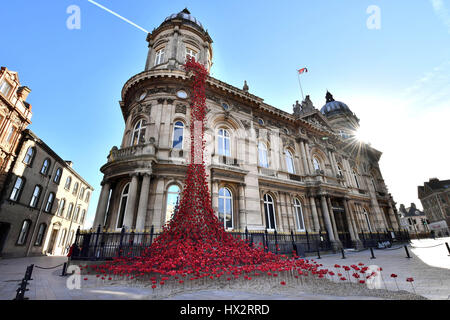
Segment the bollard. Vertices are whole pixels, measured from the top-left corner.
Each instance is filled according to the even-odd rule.
[[[343,247],[342,249],[341,247],[342,259],[346,259],[344,251]]]
[[[407,256],[406,258],[411,258],[411,255],[410,257],[409,252],[406,245],[404,246]]]
[[[62,272],[61,276],[65,276],[68,274],[66,273],[67,267],[67,262],[65,262],[63,266]]]
[[[317,249],[318,257],[317,259],[321,259],[320,252],[320,248]]]
[[[369,259],[376,259],[376,257],[374,255],[373,249],[374,248],[370,247],[371,254],[371,258]]]
[[[445,245],[446,244],[447,249],[449,253],[449,257],[450,255],[450,247],[448,243],[446,241]]]

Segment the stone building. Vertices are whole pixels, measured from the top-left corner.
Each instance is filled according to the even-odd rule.
[[[424,182],[424,185],[418,187],[418,196],[421,202],[428,220],[430,221],[429,228],[434,231],[437,236],[449,236],[450,234],[449,228],[450,222],[450,180],[445,180],[441,181],[436,178],[431,178],[428,182]]]
[[[414,203],[411,203],[411,206],[407,208],[401,203],[399,211],[400,215],[400,225],[411,233],[427,233],[430,231],[428,227],[427,217],[424,212],[419,210]]]
[[[335,246],[348,245],[347,237],[357,244],[362,231],[383,231],[400,228],[394,211],[392,198],[388,192],[379,167],[380,152],[354,138],[360,121],[345,103],[335,101],[330,93],[326,93],[326,103],[321,110],[316,109],[308,96],[303,102],[294,104],[292,114],[265,103],[263,99],[250,93],[247,82],[241,89],[209,76],[206,81],[206,104],[208,109],[205,134],[206,140],[205,160],[214,209],[227,230],[265,230],[283,232],[315,232],[327,230]],[[105,164],[100,169],[104,176],[94,224],[103,226],[107,229],[118,230],[124,226],[129,229],[147,230],[152,226],[159,229],[171,218],[183,186],[190,155],[190,77],[182,68],[187,56],[192,56],[209,69],[213,60],[212,39],[202,24],[186,9],[169,17],[147,37],[149,48],[145,70],[129,79],[124,85],[120,105],[126,126],[120,146],[112,148]]]
[[[21,86],[17,72],[11,71],[5,67],[1,67],[0,70],[0,190],[2,190],[7,175],[16,156],[16,152],[22,131],[31,123],[32,111],[31,113],[32,106],[26,102],[27,97],[31,90],[25,86]]]
[[[5,189],[0,204],[0,255],[4,257],[16,257],[32,255],[52,254],[57,255],[65,254],[68,246],[73,243],[78,226],[82,228],[85,221],[90,199],[93,189],[72,167],[72,162],[63,160],[47,145],[28,129],[23,131],[17,154],[17,159],[11,169],[5,184]]]

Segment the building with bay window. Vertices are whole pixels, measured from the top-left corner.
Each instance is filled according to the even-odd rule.
[[[93,188],[73,169],[71,161],[66,161],[59,157],[55,152],[30,130],[26,129],[22,132],[16,157],[5,183],[4,193],[0,200],[0,257],[16,257],[47,254],[52,255],[65,255],[69,246],[74,242],[77,228],[83,228],[85,221]]]
[[[382,232],[400,228],[394,202],[388,191],[379,167],[381,152],[354,138],[360,121],[347,105],[334,99],[331,93],[327,92],[324,106],[317,110],[308,96],[300,103],[295,103],[291,114],[268,104],[261,98],[251,94],[247,83],[240,89],[209,76],[206,81],[206,97],[207,115],[205,135],[206,140],[205,159],[213,208],[227,230],[263,230],[283,232],[311,232],[328,231],[330,239],[336,247],[348,245],[347,238],[358,245],[361,232]],[[193,56],[209,70],[213,58],[212,39],[202,24],[187,9],[166,18],[159,27],[147,36],[149,48],[145,70],[129,79],[123,87],[120,105],[125,124],[122,142],[110,150],[107,161],[100,169],[104,176],[94,224],[110,230],[130,229],[145,230],[162,227],[174,214],[183,187],[190,155],[190,103],[191,87],[190,76],[182,69],[187,56]]]

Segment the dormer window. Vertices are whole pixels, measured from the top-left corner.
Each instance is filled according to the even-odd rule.
[[[163,48],[159,50],[156,52],[155,62],[155,65],[158,65],[164,62],[165,48]]]
[[[187,61],[188,57],[193,58],[197,61],[198,59],[198,53],[194,50],[190,48],[186,48],[186,50],[185,57]]]
[[[10,91],[11,91],[12,87],[7,80],[3,80],[0,85],[0,92],[6,97],[8,96]]]

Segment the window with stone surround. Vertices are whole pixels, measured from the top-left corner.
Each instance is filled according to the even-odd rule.
[[[303,216],[302,205],[299,199],[295,198],[294,199],[294,205],[293,203],[295,213],[295,217],[296,221],[297,231],[305,231],[304,217]]]
[[[38,232],[36,238],[34,245],[37,246],[41,246],[42,244],[46,229],[46,227],[47,227],[45,223],[41,223],[39,226]]]
[[[184,128],[184,123],[180,121],[176,121],[174,125],[173,134],[173,139],[172,148],[177,149],[183,149]]]
[[[145,143],[146,122],[144,119],[140,119],[135,125],[133,131],[130,146],[132,146]]]
[[[24,163],[28,165],[30,165],[32,162],[34,158],[35,152],[35,148],[30,146],[27,150],[27,151],[23,160]]]
[[[13,201],[18,201],[21,193],[23,189],[25,183],[25,179],[21,177],[17,177],[14,185],[10,195],[9,199]]]
[[[164,62],[165,54],[165,48],[162,48],[156,51],[155,60],[155,66],[163,63]]]
[[[54,202],[55,194],[52,192],[51,192],[48,197],[47,200],[44,211],[48,213],[50,213]]]
[[[185,54],[185,58],[187,61],[188,57],[194,58],[196,62],[197,60],[198,62],[198,52],[191,48],[187,47],[186,48]]]
[[[3,80],[0,85],[0,91],[5,97],[9,97],[8,96],[12,88],[12,86],[7,80]]]
[[[123,227],[124,218],[126,211],[128,199],[129,189],[130,184],[128,183],[127,183],[122,190],[119,206],[117,218],[116,228],[120,229],[121,228]]]
[[[31,220],[27,219],[23,221],[19,235],[17,242],[17,245],[24,245],[28,236],[31,225]]]
[[[167,192],[166,203],[166,207],[165,222],[167,222],[171,220],[176,213],[176,210],[179,203],[180,191],[180,187],[177,185],[172,185],[168,187]]]
[[[230,140],[230,136],[229,132],[225,129],[219,129],[218,132],[218,154],[220,155],[227,156],[231,156]]]
[[[275,215],[275,208],[273,198],[269,194],[265,194],[263,198],[264,204],[265,218],[266,224],[266,228],[270,230],[275,230],[276,228]]]
[[[39,185],[36,185],[31,198],[29,206],[33,208],[36,208],[39,200],[42,189],[43,188]]]
[[[268,152],[267,147],[265,143],[260,141],[258,145],[258,158],[259,162],[258,162],[260,167],[267,168],[269,167],[268,154]]]
[[[233,199],[232,192],[227,188],[220,188],[219,193],[218,202],[219,200],[218,214],[219,220],[222,222],[225,229],[233,229]]]
[[[294,159],[292,153],[288,150],[286,148],[285,152],[285,156],[287,171],[292,174],[295,174]]]

